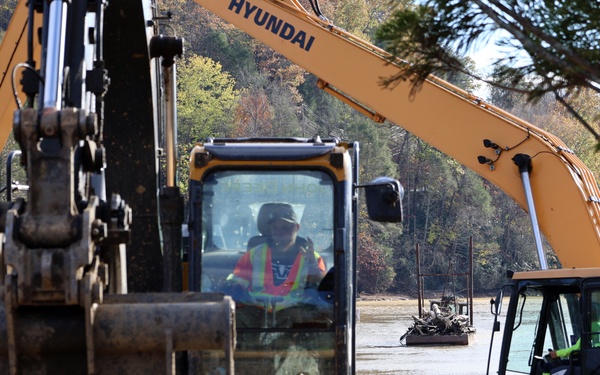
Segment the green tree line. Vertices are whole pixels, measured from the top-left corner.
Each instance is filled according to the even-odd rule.
[[[316,135],[361,142],[360,180],[365,182],[384,174],[399,179],[406,190],[403,202],[405,218],[403,224],[383,224],[371,222],[365,212],[360,212],[358,243],[358,292],[385,292],[415,295],[417,287],[416,247],[418,243],[421,272],[436,274],[465,272],[469,265],[469,239],[473,239],[474,283],[476,294],[494,290],[504,282],[506,270],[524,270],[538,268],[536,251],[528,216],[514,201],[494,186],[441,152],[391,122],[376,124],[316,87],[317,78],[191,1],[177,0],[159,0],[160,13],[173,15],[164,34],[176,33],[185,40],[185,54],[178,62],[179,182],[184,195],[187,189],[188,155],[194,143],[207,137],[288,136],[310,137]],[[536,106],[531,105],[525,96],[495,88],[490,91],[488,100],[563,138],[595,173],[600,166],[593,149],[594,141],[553,98],[543,95]],[[375,32],[390,16],[395,8],[389,1],[337,0],[321,4],[321,10],[336,25],[367,40],[374,40]],[[463,294],[467,284],[462,278],[435,277],[426,279],[425,289]],[[442,77],[467,90],[475,90],[478,84],[470,74],[440,71]],[[578,97],[579,103],[591,117],[598,102],[597,94],[589,89]],[[469,58],[460,60],[474,74],[478,67]],[[555,266],[559,263],[546,242],[550,263]],[[394,6],[410,6],[407,0]]]

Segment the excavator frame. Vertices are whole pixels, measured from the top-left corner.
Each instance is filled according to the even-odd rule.
[[[4,206],[6,244],[3,248],[3,260],[9,267],[4,284],[3,327],[9,342],[0,352],[6,359],[0,372],[18,373],[28,357],[27,348],[45,347],[62,341],[53,337],[47,342],[21,333],[39,331],[40,311],[54,311],[42,325],[79,330],[71,345],[79,349],[79,362],[73,362],[73,368],[86,367],[89,373],[110,371],[110,348],[121,352],[141,345],[125,339],[133,337],[147,343],[148,352],[161,352],[158,362],[132,357],[116,364],[144,372],[160,363],[167,371],[174,371],[174,352],[202,350],[213,346],[228,352],[232,338],[221,348],[222,342],[199,343],[183,333],[210,333],[214,327],[232,333],[231,319],[209,321],[214,316],[232,317],[231,300],[216,296],[205,298],[195,294],[170,296],[119,294],[102,296],[108,279],[105,260],[114,265],[109,254],[97,259],[92,244],[103,246],[102,238],[112,238],[112,257],[121,258],[119,248],[130,238],[127,268],[130,291],[156,292],[163,287],[164,271],[158,227],[158,126],[161,106],[159,93],[161,69],[148,47],[156,31],[150,1],[111,3],[100,25],[105,25],[104,40],[106,66],[95,66],[99,71],[110,70],[111,88],[106,94],[104,112],[97,107],[104,131],[98,139],[95,120],[81,115],[77,106],[53,111],[39,118],[33,108],[18,109],[15,96],[25,103],[32,86],[14,94],[12,77],[19,64],[41,54],[41,45],[29,26],[43,24],[42,12],[32,12],[26,1],[21,0],[0,48],[0,142],[5,143],[13,123],[26,160],[36,160],[34,137],[52,138],[57,131],[71,150],[78,147],[79,138],[106,148],[106,190],[123,192],[106,206],[116,210],[121,223],[105,234],[101,216],[95,216],[102,201],[92,195],[74,203],[87,203],[75,212],[74,221],[83,223],[79,247],[87,250],[84,258],[72,256],[75,267],[62,283],[70,287],[59,291],[51,285],[63,248],[71,248],[69,233],[54,238],[36,237],[37,218],[45,215],[21,204]],[[599,191],[592,173],[560,139],[434,76],[428,78],[415,96],[408,81],[386,88],[382,80],[394,76],[407,62],[394,59],[384,51],[342,30],[327,20],[309,13],[295,0],[277,2],[268,0],[194,0],[198,4],[248,33],[319,78],[318,86],[380,123],[387,119],[441,150],[503,190],[531,215],[534,231],[539,225],[564,268],[600,266]],[[210,323],[210,327],[161,326],[159,332],[147,331],[148,336],[137,335],[147,327],[143,324],[129,331],[120,325],[144,315],[150,320],[162,319],[168,314],[200,312],[196,320]],[[41,293],[32,292],[21,277],[37,278],[36,267],[41,268]],[[121,333],[105,339],[97,329],[99,321]],[[32,270],[26,265],[30,248],[41,249]],[[32,190],[41,194],[46,205],[52,196],[42,188]],[[64,210],[72,210],[71,197],[62,201]],[[32,7],[65,2],[30,2]],[[136,225],[129,230],[129,207]],[[593,269],[580,277],[589,278],[599,273]],[[94,94],[102,97],[102,73],[99,88]],[[67,303],[47,309],[62,298]],[[542,269],[544,250],[538,247]],[[106,2],[89,2],[100,9]],[[22,222],[26,233],[16,235]],[[581,311],[590,311],[586,304]],[[56,224],[46,218],[44,223]]]

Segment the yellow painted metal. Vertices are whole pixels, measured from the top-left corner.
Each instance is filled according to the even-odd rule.
[[[537,270],[530,271],[515,272],[512,277],[513,280],[522,280],[545,279],[577,278],[585,278],[600,277],[600,268],[565,268],[561,269]]]
[[[28,11],[27,0],[20,0],[13,14],[8,28],[0,46],[0,146],[3,148],[12,129],[13,117],[14,112],[17,108],[12,83],[12,74],[13,70],[16,65],[27,61],[27,37]],[[37,36],[35,38],[34,55],[39,57],[40,51],[40,47]],[[17,89],[20,87],[21,71],[20,69],[15,76],[15,82]],[[41,26],[41,16],[35,16],[35,24]],[[18,90],[19,99],[23,102],[25,98],[24,94]]]
[[[276,169],[279,168],[291,170],[297,168],[321,168],[325,170],[329,170],[335,177],[337,181],[344,181],[349,179],[351,174],[350,157],[347,151],[348,144],[341,143],[333,149],[331,153],[342,153],[344,160],[344,168],[336,168],[331,165],[329,153],[321,156],[303,160],[293,161],[288,160],[280,161],[269,161],[268,165]],[[194,162],[195,154],[206,152],[202,144],[197,144],[191,152],[190,163],[190,179],[196,181],[201,181],[206,173],[213,169],[220,168],[232,170],[238,167],[243,169],[254,166],[264,170],[266,165],[265,160],[253,160],[249,161],[243,160],[221,160],[217,158],[212,158],[208,164],[199,168],[194,166]]]
[[[267,0],[194,0],[195,2],[269,46],[319,78],[348,99],[365,107],[367,111],[385,117],[458,161],[502,189],[527,211],[527,204],[519,171],[511,159],[515,154],[522,153],[533,157],[533,168],[530,177],[540,228],[552,246],[564,267],[581,267],[600,266],[600,216],[599,203],[600,193],[592,173],[558,138],[436,77],[429,78],[418,93],[412,96],[409,82],[402,82],[393,88],[382,87],[382,79],[396,75],[405,63],[391,58],[386,52],[310,14],[293,0],[283,2]],[[497,156],[492,150],[483,146],[483,139],[489,139],[504,149],[491,171],[490,165],[477,162],[479,154],[495,161]]]

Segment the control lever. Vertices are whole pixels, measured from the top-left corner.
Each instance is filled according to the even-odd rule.
[[[279,302],[283,301],[283,297],[271,297],[272,318],[272,328],[276,327],[276,304]]]
[[[276,307],[277,303],[283,301],[283,297],[278,296],[276,297],[255,297],[255,300],[262,303],[264,311],[263,328],[269,328],[269,319],[268,320],[269,308],[273,309],[272,310],[271,315],[271,326],[270,328],[274,328],[276,325]]]

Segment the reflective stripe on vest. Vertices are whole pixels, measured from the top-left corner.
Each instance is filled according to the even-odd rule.
[[[281,285],[275,286],[273,282],[273,277],[271,251],[267,244],[263,244],[251,250],[252,276],[252,286],[249,292],[252,297],[257,298],[267,298],[273,296],[277,296],[284,297],[283,301],[276,302],[276,310],[278,310],[298,304],[301,300],[308,274],[308,267],[305,267],[305,261],[304,257],[298,254],[286,279]]]

